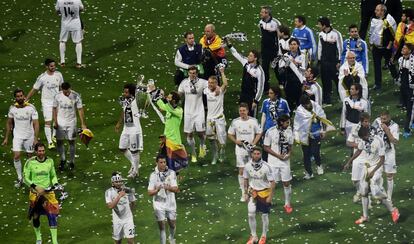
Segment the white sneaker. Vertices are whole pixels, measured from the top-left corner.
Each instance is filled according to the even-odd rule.
[[[138,174],[138,172],[137,171],[133,171],[129,174],[128,175],[127,177],[130,178],[135,178]]]
[[[42,244],[42,240],[36,240],[36,244]]]
[[[15,188],[20,188],[23,184],[22,180],[16,180],[14,184]]]
[[[131,166],[128,172],[128,174],[130,174],[134,171],[134,167]]]
[[[320,175],[324,174],[324,170],[322,166],[322,165],[318,166],[317,167],[317,174]]]
[[[169,238],[169,243],[171,244],[175,244],[176,243],[175,239],[174,239],[170,237]]]
[[[304,177],[303,178],[303,179],[308,180],[314,177],[312,173],[312,175],[310,175],[306,172]]]
[[[240,202],[246,202],[246,200],[243,195],[242,195],[240,199]]]

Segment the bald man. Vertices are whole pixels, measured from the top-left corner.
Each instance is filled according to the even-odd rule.
[[[208,54],[204,55],[204,65],[205,77],[209,77],[212,75],[216,75],[215,68],[216,64],[222,63],[227,66],[227,61],[224,48],[222,44],[222,39],[216,34],[215,30],[215,26],[212,24],[207,24],[204,29],[204,34],[199,43],[201,44],[203,49],[211,52],[211,57],[208,57]],[[207,53],[209,52],[204,52]]]

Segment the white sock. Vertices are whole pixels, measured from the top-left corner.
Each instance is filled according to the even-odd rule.
[[[392,198],[394,183],[393,179],[387,179],[387,195],[389,200],[393,199]]]
[[[60,52],[60,56],[61,60],[60,63],[65,63],[65,57],[66,43],[64,42],[60,42],[59,47]]]
[[[14,167],[15,167],[18,179],[18,180],[22,180],[22,168],[21,161],[19,158],[18,160],[14,160]]]
[[[368,204],[369,202],[368,197],[364,197],[364,195],[361,199],[363,211],[363,217],[368,218]]]
[[[360,192],[360,182],[358,181],[354,181],[354,185],[356,189],[356,193],[358,194],[362,194]]]
[[[291,195],[292,191],[291,189],[291,185],[290,185],[287,187],[284,186],[284,191],[285,201],[285,205],[290,205]]]
[[[257,236],[256,229],[257,228],[256,225],[256,214],[254,213],[249,213],[248,216],[248,220],[251,233],[251,235],[255,237]]]
[[[65,161],[66,159],[66,154],[65,150],[64,143],[63,141],[57,141],[57,150],[60,156],[62,161]]]
[[[75,142],[71,143],[69,143],[69,148],[70,162],[74,163],[75,159],[75,154],[76,150],[75,146]]]
[[[77,60],[77,64],[82,64],[82,60],[81,62],[82,56],[82,43],[77,43],[75,48],[76,52]]]
[[[388,210],[388,211],[392,212],[394,209],[393,205],[392,207],[392,202],[390,200],[386,199],[383,199],[381,200],[384,205],[385,205]]]
[[[196,155],[195,144],[195,142],[194,137],[187,137],[187,142],[190,147],[191,151],[192,156],[193,155]]]
[[[269,218],[268,214],[262,214],[262,236],[265,236],[266,237],[268,230],[269,222]]]
[[[140,158],[140,153],[138,152],[134,153],[131,153],[132,159],[132,166],[133,166],[136,173],[138,173],[139,164]]]
[[[132,168],[133,166],[133,161],[132,154],[127,148],[124,152],[124,156],[129,160],[127,161],[130,161]]]
[[[244,179],[242,175],[238,175],[238,179],[240,188],[242,193],[243,196],[245,192],[244,191]]]
[[[214,140],[210,140],[210,144],[212,156],[213,159],[216,159],[218,155],[217,146],[217,141],[213,139]]]
[[[47,140],[48,144],[51,144],[52,142],[52,133],[51,126],[49,125],[45,125],[44,128],[45,135]]]
[[[166,233],[165,229],[161,230],[160,231],[160,244],[166,244]]]

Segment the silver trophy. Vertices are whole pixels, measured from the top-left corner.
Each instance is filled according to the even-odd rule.
[[[137,79],[136,89],[136,93],[135,96],[139,112],[139,116],[143,118],[148,118],[147,108],[148,108],[151,103],[151,101],[155,101],[163,97],[163,91],[160,89],[156,88],[155,83],[157,82],[153,79],[148,79],[146,82],[144,75],[139,75]]]

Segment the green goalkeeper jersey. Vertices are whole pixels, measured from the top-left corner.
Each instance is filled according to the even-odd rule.
[[[177,144],[182,144],[181,139],[180,127],[182,118],[183,116],[183,110],[182,108],[178,106],[174,109],[169,103],[165,103],[161,99],[157,101],[157,104],[161,110],[166,111],[165,125],[164,134],[166,138],[172,141]]]
[[[29,187],[33,185],[39,186],[43,188],[47,188],[54,185],[58,183],[58,181],[54,166],[54,162],[53,159],[46,157],[44,161],[38,161],[37,157],[32,157],[26,161],[24,168],[24,183]]]

